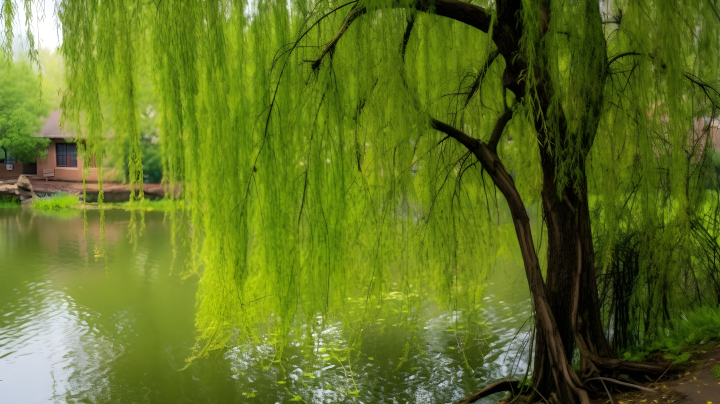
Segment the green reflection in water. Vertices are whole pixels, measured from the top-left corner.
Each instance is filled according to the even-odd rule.
[[[449,402],[493,380],[508,375],[525,333],[513,341],[517,329],[528,317],[529,307],[522,269],[499,261],[473,323],[465,322],[465,312],[447,310],[430,299],[431,290],[418,290],[418,285],[387,283],[380,302],[366,296],[348,296],[342,310],[323,317],[310,313],[300,313],[305,322],[288,327],[286,337],[278,333],[276,312],[259,324],[253,340],[193,361],[186,370],[180,371],[196,346],[195,303],[198,277],[181,277],[181,271],[171,272],[173,261],[182,268],[186,241],[173,238],[172,226],[183,226],[181,221],[164,220],[163,212],[148,212],[136,218],[136,229],[128,229],[134,215],[122,210],[86,210],[74,217],[50,217],[19,208],[0,210],[0,395],[6,403],[58,402],[136,403],[259,402]],[[260,296],[245,304],[264,304]],[[519,371],[524,370],[524,360],[520,358]]]

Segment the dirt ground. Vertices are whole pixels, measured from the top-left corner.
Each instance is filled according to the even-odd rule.
[[[589,391],[592,404],[720,404],[720,378],[714,378],[711,369],[715,366],[720,366],[720,344],[709,344],[700,349],[686,351],[692,355],[690,360],[684,364],[675,366],[656,380],[648,378],[643,382],[629,380],[627,376],[619,375],[618,380],[624,383],[628,383],[654,390],[653,392],[643,391],[606,381],[605,385],[609,391],[610,396],[603,386],[596,381],[591,382],[591,387],[596,387],[595,391]],[[513,401],[512,397],[505,397],[500,403],[528,404],[527,397],[522,397]],[[657,353],[658,359],[662,360],[662,353]],[[540,403],[545,401],[533,401],[533,403]]]
[[[606,383],[613,397],[613,402],[606,394],[597,396],[593,404],[656,404],[663,404],[667,403],[678,404],[720,404],[720,380],[713,377],[711,370],[714,366],[720,365],[720,344],[706,350],[688,351],[693,355],[687,364],[679,366],[677,370],[671,371],[664,375],[656,382],[646,382],[642,386],[658,390],[654,393],[638,391],[630,391],[626,388],[623,388],[624,393],[617,393],[617,387],[612,387],[610,383]]]

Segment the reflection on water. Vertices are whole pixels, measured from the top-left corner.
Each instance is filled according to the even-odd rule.
[[[530,308],[522,269],[512,265],[501,265],[490,277],[482,312],[483,325],[466,329],[460,312],[446,312],[427,300],[411,322],[414,332],[407,333],[408,318],[389,296],[387,315],[350,334],[340,322],[326,323],[317,318],[322,327],[300,328],[280,350],[272,336],[194,361],[186,370],[180,371],[195,345],[194,309],[197,278],[182,279],[171,267],[170,223],[163,220],[163,213],[149,212],[142,218],[132,218],[130,213],[118,210],[104,211],[104,230],[100,225],[100,211],[88,211],[83,215],[43,216],[21,209],[0,209],[0,403],[200,403],[209,402],[406,403],[446,403],[457,399],[513,372],[523,374],[527,358],[516,355],[527,338],[527,327],[518,335],[518,330],[528,318]]]

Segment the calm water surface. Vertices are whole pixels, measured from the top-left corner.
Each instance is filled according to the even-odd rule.
[[[265,403],[288,402],[325,403],[449,403],[511,373],[513,368],[522,375],[527,363],[516,354],[528,337],[527,328],[517,333],[531,312],[523,270],[515,265],[501,265],[489,276],[483,312],[484,325],[466,338],[464,333],[449,330],[457,313],[442,311],[430,300],[424,304],[418,324],[417,342],[406,362],[402,360],[408,332],[397,325],[399,319],[381,319],[364,329],[357,361],[340,361],[348,340],[340,324],[330,324],[312,338],[291,338],[278,362],[273,345],[262,340],[196,360],[182,371],[195,343],[194,310],[197,277],[182,280],[173,264],[173,251],[170,244],[170,225],[159,212],[147,212],[142,235],[128,230],[131,213],[119,210],[105,211],[105,256],[103,252],[99,211],[87,211],[86,223],[80,211],[57,216],[47,216],[19,209],[0,209],[0,404],[69,403]]]

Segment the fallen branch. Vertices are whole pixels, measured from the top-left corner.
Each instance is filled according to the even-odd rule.
[[[669,371],[672,366],[672,363],[656,380],[652,383],[651,382],[651,386],[653,384],[659,383],[657,382]]]

